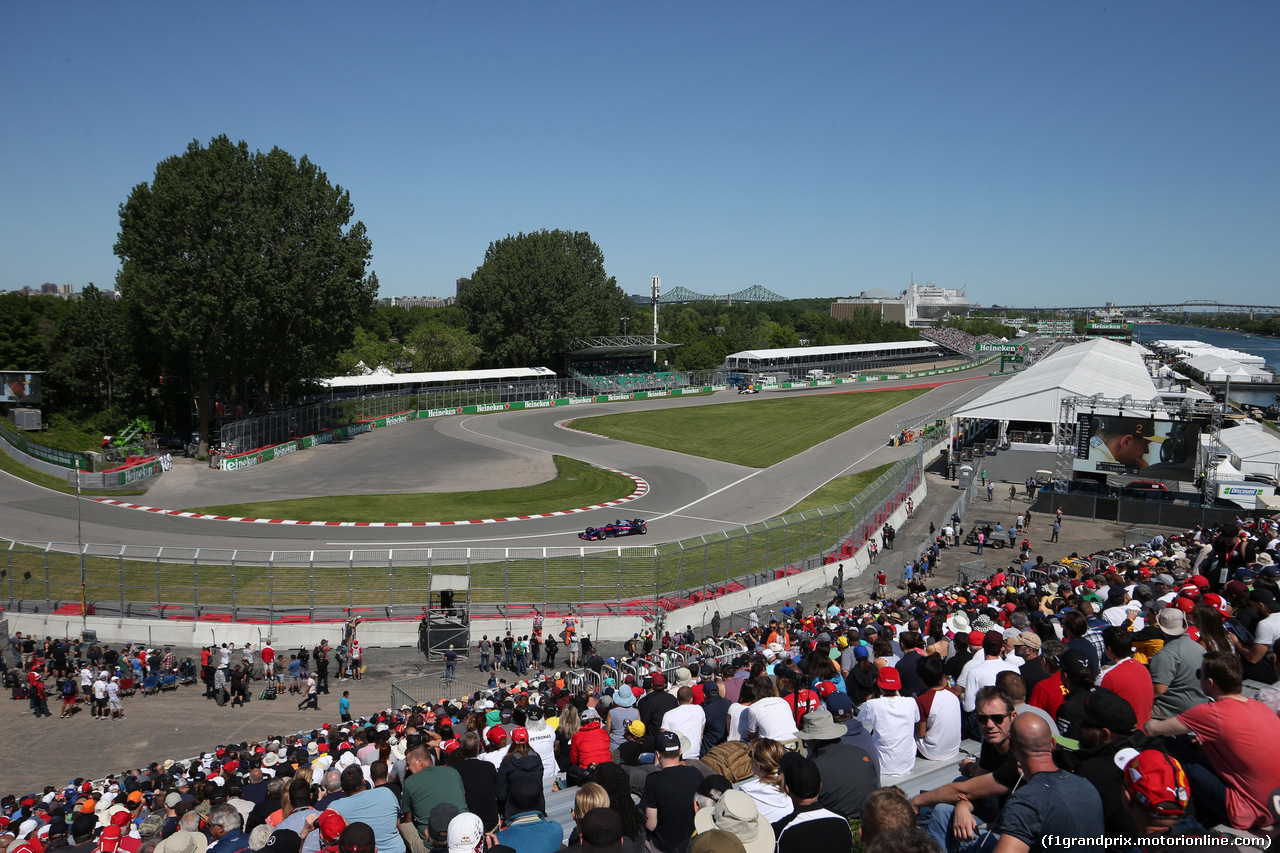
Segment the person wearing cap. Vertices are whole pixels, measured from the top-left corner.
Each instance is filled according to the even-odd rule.
[[[1065,696],[1055,716],[1058,733],[1067,738],[1078,740],[1080,736],[1079,721],[1083,713],[1083,707],[1094,688],[1098,673],[1091,669],[1083,654],[1078,649],[1068,649],[1059,659],[1060,675]]]
[[[1023,715],[1014,720],[1010,733],[1012,749],[1024,780],[1009,798],[993,826],[992,833],[1000,838],[994,849],[1002,853],[1021,853],[1033,849],[1044,849],[1046,836],[1077,839],[1096,838],[1103,823],[1102,803],[1098,793],[1088,781],[1059,768],[1054,759],[1055,739],[1053,729],[1037,716]],[[1103,849],[1081,843],[1082,849]]]
[[[728,740],[729,716],[733,703],[721,694],[721,685],[713,680],[702,683],[703,693],[702,708],[706,718],[700,754],[705,754],[713,747]]]
[[[1257,621],[1253,631],[1253,643],[1245,645],[1234,632],[1228,632],[1229,641],[1243,662],[1246,679],[1259,681],[1265,684],[1276,683],[1277,677],[1274,662],[1267,659],[1267,654],[1275,648],[1280,639],[1280,602],[1273,591],[1260,585],[1249,592],[1249,609]]]
[[[524,726],[513,727],[510,737],[511,745],[496,773],[496,790],[499,809],[503,809],[507,803],[509,791],[516,780],[527,777],[535,780],[541,792],[544,773],[542,758],[529,746],[529,732]],[[540,811],[546,811],[545,800],[540,800],[538,806]],[[512,811],[508,809],[503,813],[510,815]]]
[[[666,713],[678,706],[678,699],[674,694],[667,691],[667,680],[661,672],[655,672],[646,678],[644,684],[646,691],[645,695],[637,701],[636,708],[640,719],[649,731],[657,731],[661,726],[661,720]]]
[[[1163,442],[1166,437],[1153,434],[1152,422],[1148,420],[1109,416],[1094,419],[1093,437],[1090,442],[1094,460],[1099,463],[1117,463],[1125,467],[1127,473],[1134,473],[1150,464],[1146,458],[1150,450],[1151,443]]]
[[[411,853],[427,853],[424,838],[427,830],[431,809],[442,802],[451,802],[462,811],[467,809],[466,795],[459,772],[451,766],[435,766],[431,753],[424,744],[417,744],[406,751],[406,767],[412,775],[405,779],[399,813],[405,818],[399,826],[399,830]]]
[[[1024,678],[1028,694],[1032,691],[1039,682],[1048,676],[1041,654],[1042,641],[1040,636],[1033,631],[1025,630],[1009,641],[1012,646],[1014,656],[1022,662],[1018,665],[1018,670]]]
[[[656,751],[658,770],[647,775],[639,805],[645,817],[645,824],[649,834],[648,846],[658,853],[685,853],[694,830],[695,796],[703,779],[701,771],[684,763],[683,750],[679,737],[675,732],[659,731],[656,737]]]
[[[885,667],[879,670],[877,681],[878,695],[864,703],[858,714],[858,720],[871,735],[876,748],[881,775],[897,776],[909,773],[915,765],[915,727],[921,718],[920,709],[915,700],[901,695],[902,684],[898,670],[893,667]]]
[[[1121,805],[1133,829],[1130,835],[1139,842],[1136,849],[1142,853],[1156,848],[1145,843],[1154,836],[1179,834],[1178,825],[1184,821],[1190,801],[1190,785],[1182,766],[1176,759],[1156,749],[1137,750],[1130,748],[1116,754],[1116,764],[1121,770],[1119,785],[1121,793]],[[1169,845],[1161,844],[1158,849],[1168,849]]]
[[[808,749],[810,758],[818,768],[824,780],[820,798],[823,806],[849,819],[858,818],[868,795],[880,785],[880,771],[870,755],[865,750],[843,741],[849,730],[845,724],[836,722],[830,712],[822,707],[806,715],[800,737]]]
[[[1224,652],[1205,653],[1198,674],[1202,688],[1211,701],[1194,706],[1167,720],[1152,719],[1145,727],[1146,734],[1158,736],[1194,735],[1204,753],[1197,752],[1182,740],[1168,740],[1169,752],[1180,760],[1186,772],[1202,823],[1209,824],[1208,812],[1239,830],[1258,829],[1276,823],[1270,800],[1271,793],[1280,788],[1280,764],[1264,745],[1280,743],[1280,718],[1262,703],[1242,696],[1242,668],[1238,657]]]
[[[1177,608],[1170,607],[1158,612],[1156,621],[1157,627],[1164,640],[1163,648],[1151,659],[1149,666],[1155,698],[1151,713],[1152,718],[1163,719],[1174,717],[1196,705],[1207,702],[1208,698],[1201,689],[1198,675],[1205,652],[1204,647],[1187,636],[1185,614]]]
[[[621,817],[618,812],[606,806],[598,806],[588,810],[585,814],[579,817],[575,814],[579,829],[579,841],[577,845],[568,847],[568,853],[625,853],[636,853],[637,849],[631,839],[625,837]]]
[[[783,789],[793,801],[793,812],[771,825],[777,840],[776,853],[850,853],[853,846],[853,837],[849,820],[824,806],[819,799],[825,781],[815,762],[794,752],[788,752],[782,757],[781,768]]]
[[[716,829],[729,832],[741,841],[746,853],[773,853],[775,846],[775,836],[771,825],[759,811],[754,800],[747,793],[731,789],[725,791],[713,808],[699,810],[695,816],[695,828],[698,835]]]

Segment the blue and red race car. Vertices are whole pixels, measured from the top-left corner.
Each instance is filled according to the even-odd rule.
[[[579,534],[579,539],[590,540],[600,540],[622,536],[635,535],[643,535],[647,533],[647,521],[638,518],[627,520],[617,520],[613,523],[594,528],[587,528],[584,532]]]

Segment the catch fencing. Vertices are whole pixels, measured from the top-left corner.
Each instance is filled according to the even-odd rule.
[[[7,610],[80,615],[82,595],[92,615],[267,623],[301,623],[352,618],[395,620],[419,619],[435,575],[466,577],[467,592],[458,591],[454,602],[471,616],[529,617],[535,608],[547,614],[574,612],[586,617],[636,616],[653,619],[658,608],[669,610],[834,562],[861,548],[922,481],[921,456],[917,455],[896,462],[852,501],[655,547],[632,544],[562,548],[422,548],[304,551],[252,551],[8,542],[0,557],[0,584],[7,594]]]

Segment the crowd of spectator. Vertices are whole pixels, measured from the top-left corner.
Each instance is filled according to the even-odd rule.
[[[976,352],[977,344],[998,344],[1004,342],[1001,338],[988,334],[977,336],[952,327],[936,327],[919,329],[922,338],[933,341],[959,354],[970,355]]]
[[[1275,524],[1192,531],[1103,561],[1076,556],[1033,575],[1001,572],[983,581],[846,606],[838,600],[812,614],[795,605],[779,618],[700,643],[690,628],[647,656],[637,641],[612,660],[593,648],[581,671],[548,671],[510,682],[494,673],[491,687],[460,701],[426,702],[288,735],[214,746],[194,760],[159,762],[97,781],[81,780],[3,799],[0,839],[10,853],[37,853],[64,846],[95,853],[163,848],[162,853],[331,850],[353,853],[510,848],[520,853],[551,853],[562,848],[670,852],[852,850],[856,833],[869,850],[1041,850],[1057,837],[1099,851],[1123,838],[1133,850],[1230,833],[1275,834],[1280,768],[1266,747],[1280,740],[1280,692],[1275,653],[1280,630]],[[571,827],[547,817],[546,798],[563,788],[575,788]],[[955,780],[927,791],[912,783],[920,770],[954,765]]]

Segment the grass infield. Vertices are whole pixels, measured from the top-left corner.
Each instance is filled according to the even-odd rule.
[[[755,468],[765,468],[806,450],[917,397],[930,389],[907,389],[756,400],[740,405],[714,405],[578,418],[573,421],[572,427],[613,439],[667,449]]]
[[[635,491],[635,483],[628,477],[566,457],[554,456],[557,478],[533,486],[468,492],[335,496],[203,507],[192,510],[213,515],[317,521],[398,522],[468,520],[526,515],[558,511],[599,504],[624,497]]]

